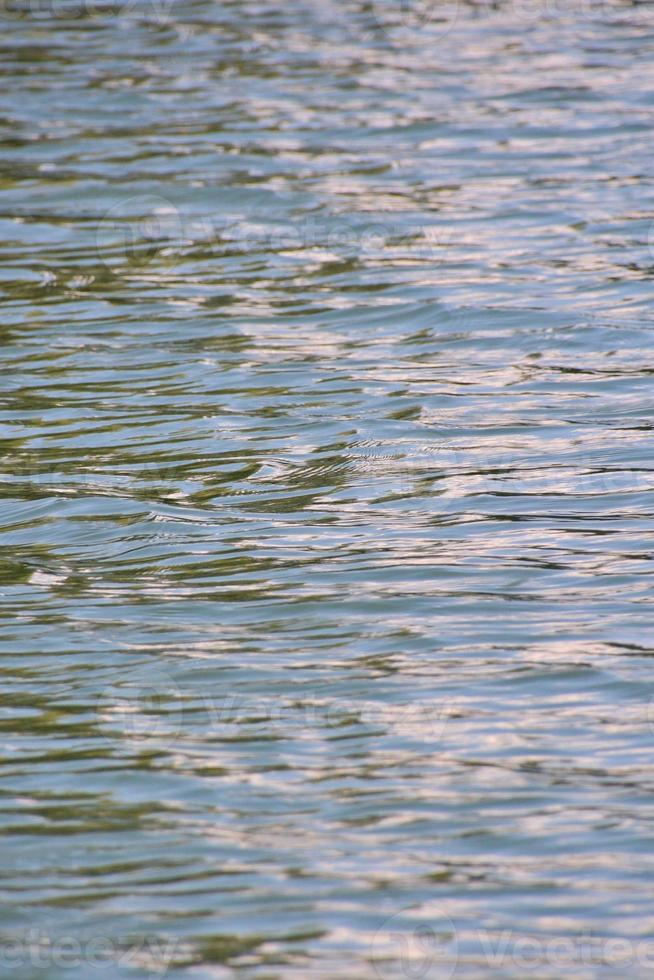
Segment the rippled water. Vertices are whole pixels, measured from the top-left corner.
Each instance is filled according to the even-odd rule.
[[[591,0],[410,4],[408,0],[283,0],[277,2],[2,0],[0,53],[2,393],[0,439],[3,644],[0,973],[22,978],[131,977],[383,978],[651,976],[654,961],[653,846],[652,497],[654,7],[647,3]]]

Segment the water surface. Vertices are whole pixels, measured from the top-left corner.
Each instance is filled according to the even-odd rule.
[[[406,978],[651,976],[654,953],[653,863],[652,494],[654,9],[650,3],[588,0],[420,5],[375,1],[192,2],[3,0],[0,39],[1,412],[0,427],[2,686],[0,971],[22,980],[96,976],[196,978]]]

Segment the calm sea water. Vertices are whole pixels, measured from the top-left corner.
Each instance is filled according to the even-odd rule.
[[[25,980],[102,977],[418,980],[478,977],[651,976],[654,968],[654,819],[653,530],[654,5],[597,0],[432,3],[388,0],[198,0],[2,0],[0,45],[1,407],[0,425],[2,682],[0,974]]]

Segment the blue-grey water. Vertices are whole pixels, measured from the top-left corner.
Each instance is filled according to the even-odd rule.
[[[485,977],[651,977],[654,966],[654,708],[653,563],[654,4],[616,0],[507,0],[451,3],[425,0],[1,0],[0,13],[1,566],[0,974],[25,980],[84,978],[432,980]]]

